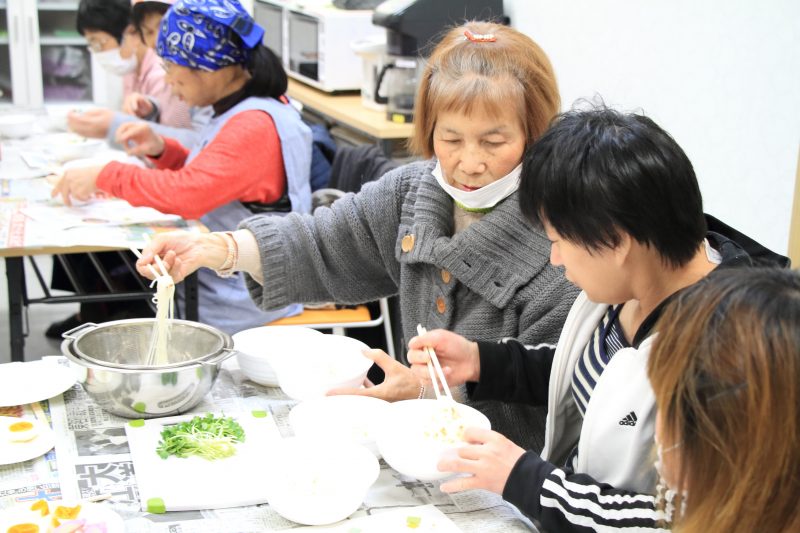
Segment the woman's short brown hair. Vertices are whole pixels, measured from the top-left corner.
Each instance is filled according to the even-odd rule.
[[[448,31],[433,51],[424,70],[416,98],[414,115],[415,131],[409,142],[410,150],[427,158],[433,157],[433,133],[438,113],[445,111],[455,111],[469,114],[474,107],[482,106],[492,115],[509,106],[516,106],[529,145],[543,133],[560,108],[560,100],[555,76],[548,57],[536,43],[525,35],[509,27],[497,23],[472,21]],[[474,34],[483,35],[492,34],[496,40],[492,42],[473,42],[464,35],[467,30]]]
[[[673,453],[677,488],[686,490],[686,502],[678,502],[676,509],[686,508],[675,519],[675,531],[701,533],[708,531],[800,531],[800,506],[796,505],[800,487],[800,273],[784,269],[756,269],[727,269],[716,272],[679,294],[666,309],[657,326],[659,332],[648,362],[648,374],[654,390],[661,420],[661,445],[680,443]]]

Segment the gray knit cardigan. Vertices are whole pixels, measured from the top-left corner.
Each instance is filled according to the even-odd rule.
[[[436,161],[410,163],[388,173],[379,180],[365,185],[359,193],[346,195],[331,206],[317,208],[312,215],[290,214],[284,217],[256,216],[243,220],[238,227],[250,230],[256,237],[260,249],[264,286],[246,277],[251,296],[264,310],[282,307],[296,301],[305,303],[331,301],[352,305],[399,294],[402,330],[406,340],[415,335],[417,323],[430,329],[444,328],[475,340],[497,340],[511,336],[526,344],[555,343],[578,290],[566,280],[561,270],[549,264],[550,243],[541,231],[532,228],[521,215],[517,192],[459,234],[453,236],[453,201],[430,174]],[[485,402],[474,405],[489,416],[493,427],[527,449],[540,449],[543,432],[543,410],[525,406]],[[403,252],[403,238],[410,235],[414,237],[413,248]]]

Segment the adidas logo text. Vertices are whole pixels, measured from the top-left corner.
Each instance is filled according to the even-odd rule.
[[[628,426],[635,426],[638,419],[635,413],[632,410],[629,414],[619,421],[619,425]]]

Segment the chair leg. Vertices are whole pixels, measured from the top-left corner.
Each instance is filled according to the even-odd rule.
[[[390,319],[388,302],[386,298],[381,298],[379,302],[381,313],[383,317],[383,324],[386,340],[388,353],[392,358],[397,359],[395,352],[395,349],[391,323]]]

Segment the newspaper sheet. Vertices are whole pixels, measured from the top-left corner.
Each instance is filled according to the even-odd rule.
[[[141,512],[134,470],[124,429],[125,420],[101,410],[77,383],[62,395],[50,400],[47,412],[57,436],[55,451],[35,460],[0,468],[0,510],[21,502],[40,498],[72,500],[107,494],[111,495],[107,504],[123,517],[128,533],[199,533],[285,531],[334,531],[339,533],[388,531],[386,524],[405,523],[406,519],[421,520],[418,531],[434,530],[439,532],[460,531],[467,533],[527,532],[536,530],[497,495],[484,491],[472,491],[451,495],[440,492],[437,483],[426,483],[400,475],[381,460],[380,476],[368,493],[360,509],[344,522],[327,527],[308,527],[286,520],[271,509],[268,504],[214,510],[153,514]],[[280,389],[263,387],[245,379],[233,358],[223,365],[214,388],[193,413],[250,411],[256,409],[267,410],[273,415],[283,438],[292,435],[287,416],[295,402],[284,395]],[[67,364],[66,359],[59,357],[60,364]]]
[[[131,246],[142,247],[145,243],[145,234],[181,229],[193,231],[203,231],[203,225],[195,221],[185,221],[174,215],[166,215],[147,207],[134,207],[122,200],[117,199],[95,200],[71,207],[66,207],[59,201],[50,199],[51,186],[43,179],[9,180],[0,178],[0,248],[20,248],[86,246],[106,246],[110,247]]]

